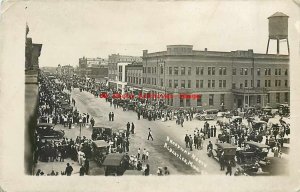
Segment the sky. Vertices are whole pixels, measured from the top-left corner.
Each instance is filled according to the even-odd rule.
[[[33,42],[43,44],[42,52],[40,58],[40,66],[72,65],[77,66],[79,57],[98,57],[107,58],[109,54],[118,53],[124,55],[142,56],[142,50],[146,49],[150,52],[165,51],[167,45],[180,44],[189,44],[194,46],[194,50],[202,50],[206,48],[210,51],[228,51],[253,49],[257,53],[265,53],[268,39],[268,17],[278,11],[289,15],[289,37],[291,52],[295,52],[294,47],[299,49],[300,21],[299,7],[292,1],[184,1],[145,1],[141,2],[133,1],[61,1],[53,0],[51,1],[26,1],[26,19],[30,29],[28,36],[33,38]],[[270,43],[270,52],[275,53],[276,48],[275,41]],[[282,53],[286,53],[286,44],[282,41],[281,46]]]

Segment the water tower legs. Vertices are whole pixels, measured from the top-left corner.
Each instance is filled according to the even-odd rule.
[[[269,45],[270,39],[269,37],[268,40],[267,47],[266,54],[268,54]]]
[[[279,39],[277,39],[277,54],[279,54],[280,50],[280,46]]]

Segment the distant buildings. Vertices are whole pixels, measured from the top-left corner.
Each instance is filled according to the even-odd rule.
[[[102,58],[91,58],[81,57],[83,58],[79,58],[79,66],[77,70],[78,75],[81,77],[87,77],[97,79],[103,79],[108,77],[108,67],[107,60]]]
[[[131,56],[115,54],[111,54],[113,55],[109,55],[108,60],[108,71],[109,75],[108,77],[109,81],[108,82],[110,87],[112,87],[124,93],[127,84],[126,79],[126,66],[129,66],[134,63],[140,63],[142,62],[142,58],[137,56]]]

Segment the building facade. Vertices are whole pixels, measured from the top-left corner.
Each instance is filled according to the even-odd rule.
[[[108,77],[108,63],[107,59],[99,58],[100,57],[95,58],[91,58],[81,57],[83,58],[79,58],[79,65],[76,72],[78,76],[83,77],[87,77],[97,79],[103,79]]]
[[[210,108],[219,109],[223,107],[227,109],[257,105],[262,106],[269,105],[273,107],[281,103],[289,103],[289,55],[265,54],[254,53],[253,50],[224,52],[209,51],[206,49],[202,51],[194,50],[192,45],[169,45],[165,51],[150,53],[146,50],[143,51],[143,77],[142,84],[144,91],[154,94],[163,94],[172,95],[172,99],[164,99],[167,105],[175,107],[201,107],[205,109]],[[194,100],[183,95],[197,95],[202,96]]]
[[[129,63],[138,62],[142,62],[142,58],[138,56],[131,56],[116,54],[110,54],[108,58],[108,79],[111,81],[117,81],[118,71],[118,63]]]
[[[129,90],[134,91],[135,94],[141,93],[143,88],[142,86],[143,74],[143,67],[142,63],[137,63],[130,65],[126,66],[126,78],[127,86]]]

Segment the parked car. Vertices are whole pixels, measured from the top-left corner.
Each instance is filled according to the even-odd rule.
[[[59,139],[63,138],[65,134],[64,131],[65,130],[55,130],[54,127],[55,126],[54,124],[46,123],[41,123],[37,125],[36,131],[38,135],[41,139]]]
[[[103,140],[96,140],[98,141],[93,141],[92,144],[93,157],[95,161],[98,165],[101,165],[103,162],[106,156],[109,152],[109,148],[110,144]]]
[[[219,161],[222,154],[223,154],[224,160],[227,162],[231,161],[233,167],[234,165],[235,167],[235,159],[236,151],[237,147],[228,143],[216,143],[217,148],[213,150],[212,151],[212,156]]]
[[[209,109],[207,110],[206,110],[202,113],[197,113],[195,117],[196,118],[203,121],[206,120],[215,120],[217,117],[217,113],[218,115],[219,110],[215,109]]]
[[[129,157],[126,156],[126,155],[119,153],[112,153],[107,155],[102,165],[104,166],[105,172],[105,176],[118,176],[123,175],[126,170],[128,169],[129,165]]]

